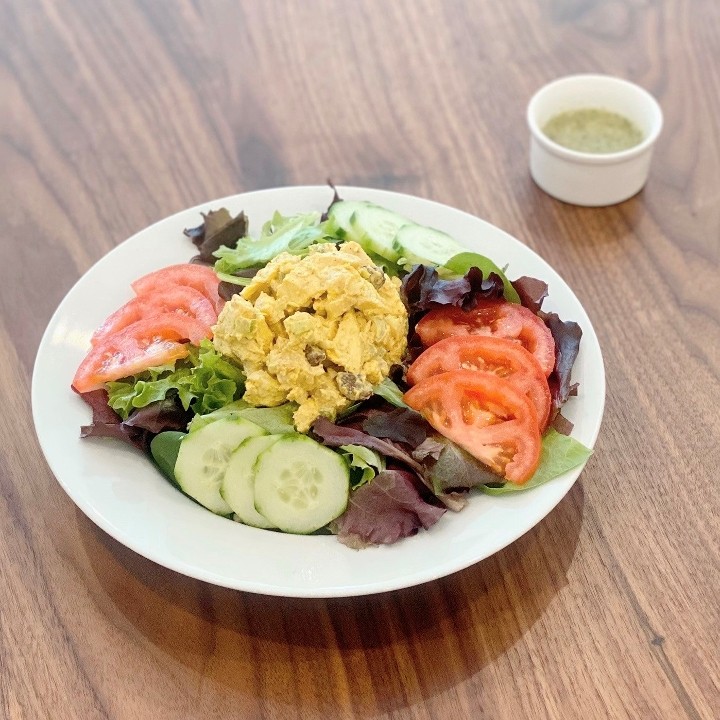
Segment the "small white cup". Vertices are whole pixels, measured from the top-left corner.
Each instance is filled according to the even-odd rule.
[[[607,75],[581,74],[560,78],[544,86],[531,98],[527,110],[527,119],[530,130],[530,170],[533,180],[548,194],[567,203],[584,206],[604,206],[619,203],[631,197],[641,190],[647,180],[654,145],[661,131],[663,119],[660,106],[650,93],[631,82]],[[620,114],[628,119],[641,130],[643,138],[639,144],[623,151],[604,154],[581,152],[563,147],[546,136],[542,129],[551,118],[560,113],[585,108],[597,108]]]

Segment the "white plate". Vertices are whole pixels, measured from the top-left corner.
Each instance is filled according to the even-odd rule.
[[[200,224],[200,212],[224,206],[234,213],[245,210],[255,231],[276,209],[286,214],[326,208],[333,193],[326,187],[294,187],[258,191],[208,202],[165,219],[132,236],[96,263],[67,294],[52,318],[39,347],[32,381],[32,407],[38,439],[54,475],[78,507],[104,531],[141,555],[180,573],[222,586],[271,595],[307,597],[351,596],[394,590],[442,577],[478,562],[513,542],[547,515],[570,489],[582,469],[577,469],[535,490],[497,498],[478,494],[461,513],[448,513],[430,530],[391,546],[353,551],[330,536],[292,536],[247,527],[211,514],[173,488],[138,450],[111,439],[79,439],[79,427],[90,422],[90,409],[70,389],[71,380],[89,345],[90,335],[106,316],[131,297],[130,282],[153,269],[188,260],[195,251],[182,229]],[[377,190],[341,187],[339,192],[344,199],[367,199],[451,234],[467,247],[490,256],[498,265],[509,265],[509,277],[532,276],[548,281],[550,292],[544,308],[580,323],[584,333],[572,380],[579,382],[579,394],[565,406],[564,413],[574,424],[573,436],[590,448],[594,445],[603,413],[605,393],[604,367],[598,340],[585,310],[562,278],[533,251],[503,231],[462,211],[412,196]]]

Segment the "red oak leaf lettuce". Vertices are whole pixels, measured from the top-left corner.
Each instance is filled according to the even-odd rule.
[[[358,445],[367,447],[397,461],[416,473],[418,478],[428,491],[429,498],[434,496],[448,508],[454,511],[459,511],[467,502],[466,498],[456,493],[436,493],[429,475],[429,468],[414,458],[410,452],[400,445],[389,440],[375,437],[357,428],[336,425],[324,418],[320,418],[312,425],[312,431],[319,441],[329,447],[339,447],[343,445]]]
[[[493,299],[503,297],[504,285],[502,278],[495,273],[489,273],[486,278],[478,267],[471,267],[463,277],[446,280],[440,278],[436,269],[431,266],[417,265],[402,280],[402,295],[412,318],[439,305],[449,305],[470,311],[480,299]]]
[[[377,475],[371,482],[362,486],[351,494],[348,509],[332,524],[340,542],[350,547],[358,549],[370,545],[391,544],[399,540],[416,534],[420,528],[427,529],[436,523],[446,510],[427,503],[423,500],[414,483],[414,476],[405,470],[385,470]]]
[[[522,304],[540,317],[545,323],[552,333],[556,349],[555,366],[548,380],[554,409],[556,411],[565,403],[570,396],[576,394],[577,385],[570,382],[572,368],[577,357],[582,336],[582,330],[576,322],[561,320],[556,313],[547,313],[541,310],[543,302],[548,295],[548,286],[546,282],[535,278],[524,276],[512,282],[521,299]],[[558,423],[557,429],[561,432],[568,432],[568,421]]]
[[[192,261],[204,264],[214,265],[216,259],[213,254],[222,246],[234,247],[239,239],[246,236],[248,231],[248,219],[244,212],[240,212],[234,219],[225,207],[218,210],[211,210],[207,214],[202,213],[204,222],[196,228],[185,229],[184,233],[195,245],[199,252]]]
[[[81,426],[81,437],[112,437],[135,446],[148,453],[150,442],[155,435],[166,430],[185,430],[191,414],[184,410],[176,398],[167,398],[136,410],[124,421],[108,404],[108,394],[106,390],[101,389],[78,395],[91,407],[93,414],[91,425]]]

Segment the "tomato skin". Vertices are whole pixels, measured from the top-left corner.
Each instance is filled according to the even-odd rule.
[[[212,328],[225,301],[218,295],[219,280],[213,269],[206,266],[188,263],[166,267],[142,277],[131,285],[138,295],[109,316],[91,338],[92,347],[76,372],[72,385],[75,390],[82,393],[101,388],[107,382],[120,379],[187,356],[189,351],[185,341],[198,345],[203,339],[212,337]]]
[[[536,357],[546,377],[552,372],[555,362],[555,345],[551,332],[540,318],[523,306],[500,299],[501,300],[481,300],[475,308],[467,311],[451,306],[443,306],[432,310],[420,319],[415,328],[425,348],[444,338],[459,335],[491,335],[516,340]]]
[[[430,376],[453,370],[464,369],[493,373],[497,376],[505,378],[519,391],[527,395],[533,403],[537,413],[539,429],[541,432],[546,428],[551,410],[551,396],[547,380],[537,359],[519,343],[505,338],[481,335],[462,335],[444,338],[433,344],[420,355],[408,369],[407,380],[410,385],[414,385]]]
[[[162,365],[187,356],[188,352],[187,344],[180,341],[188,339],[190,334],[209,332],[198,320],[172,312],[156,314],[133,323],[100,341],[93,347],[77,369],[72,385],[76,391],[83,393],[103,387],[104,383],[133,375],[152,367]]]
[[[189,263],[185,263],[165,267],[145,275],[132,283],[132,287],[137,295],[165,291],[169,286],[178,285],[190,287],[200,292],[211,301],[217,313],[221,311],[225,301],[218,294],[219,279],[212,268],[204,265]]]
[[[431,426],[508,480],[520,485],[530,479],[537,468],[540,459],[541,441],[534,407],[527,396],[517,391],[511,383],[490,373],[462,369],[437,374],[424,379],[407,391],[403,398],[407,405],[422,414]]]
[[[182,316],[190,316],[201,322],[205,329],[200,333],[196,327],[189,338],[190,342],[197,344],[207,335],[207,331],[217,322],[217,313],[214,305],[203,293],[189,286],[171,285],[163,290],[147,291],[143,294],[132,299],[108,317],[92,336],[91,343],[95,345],[133,323],[155,314],[165,312],[175,312]]]

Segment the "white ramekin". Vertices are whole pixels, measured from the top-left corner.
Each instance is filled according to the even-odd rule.
[[[635,84],[619,78],[605,75],[581,74],[560,78],[542,87],[530,100],[527,110],[527,119],[530,130],[530,170],[532,178],[549,195],[568,203],[584,206],[606,206],[624,201],[641,190],[647,179],[654,145],[661,131],[663,119],[660,106],[650,93]],[[620,152],[601,154],[580,152],[568,149],[551,140],[543,133],[542,128],[557,113],[584,108],[599,108],[620,114],[628,118],[642,131],[643,139],[638,145]]]

